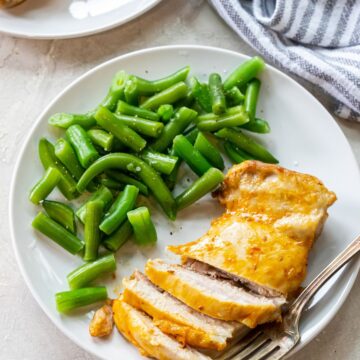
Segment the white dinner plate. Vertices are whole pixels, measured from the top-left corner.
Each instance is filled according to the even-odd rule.
[[[92,312],[82,312],[69,316],[59,315],[55,309],[54,294],[67,289],[66,274],[82,263],[81,258],[69,254],[52,242],[32,230],[31,221],[39,210],[28,201],[29,190],[44,172],[37,155],[37,143],[43,135],[53,140],[60,134],[46,125],[49,116],[57,112],[84,112],[100,102],[107,90],[113,75],[120,69],[151,79],[162,77],[186,65],[191,65],[191,73],[205,80],[208,74],[215,71],[225,76],[248,57],[235,52],[215,48],[196,46],[169,46],[143,50],[119,57],[103,64],[88,72],[70,85],[51,102],[37,120],[24,145],[16,166],[12,184],[10,203],[11,230],[17,259],[24,277],[34,297],[55,325],[81,347],[104,359],[141,359],[137,350],[123,339],[116,330],[106,340],[93,340],[88,333],[88,326]],[[339,127],[330,115],[314,97],[293,80],[270,66],[261,75],[262,85],[259,108],[259,115],[268,120],[272,128],[271,134],[258,136],[279,160],[282,166],[317,176],[332,190],[337,194],[338,200],[330,209],[324,230],[311,252],[306,283],[315,277],[359,232],[358,212],[360,201],[360,181],[358,168],[350,147]],[[165,250],[166,245],[183,243],[197,238],[207,230],[211,219],[220,214],[222,210],[215,200],[208,196],[178,215],[178,219],[173,223],[167,220],[161,211],[152,210],[159,237],[156,247],[138,248],[130,241],[123,246],[117,254],[118,268],[115,280],[102,279],[100,283],[105,283],[111,295],[119,294],[121,279],[137,268],[142,269],[148,258],[161,257],[174,260]],[[312,306],[306,313],[301,324],[302,339],[298,349],[315,337],[334,316],[350,291],[359,268],[359,262],[352,262],[343,269],[314,300]],[[188,175],[183,174],[182,181],[183,185],[188,183]],[[58,194],[51,194],[52,199],[62,199]]]
[[[48,39],[71,38],[84,36],[108,30],[127,22],[139,16],[160,2],[162,0],[28,0],[15,7],[8,9],[0,9],[0,32],[7,33],[14,36],[20,37],[42,39]]]

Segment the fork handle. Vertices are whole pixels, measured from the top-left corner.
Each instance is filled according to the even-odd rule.
[[[302,312],[304,308],[308,302],[322,286],[325,283],[340,269],[357,254],[360,250],[360,236],[359,236],[349,244],[346,249],[341,252],[315,279],[308,285],[293,303],[288,311],[294,316],[292,320],[298,321]]]

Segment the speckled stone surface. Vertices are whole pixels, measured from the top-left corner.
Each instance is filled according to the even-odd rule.
[[[216,46],[238,51],[250,55],[254,54],[251,48],[240,40],[221,20],[211,8],[206,1],[196,0],[164,0],[160,5],[141,17],[119,28],[94,36],[72,40],[40,41],[16,39],[4,35],[0,35],[0,184],[0,329],[0,360],[71,359],[96,359],[78,347],[57,330],[33,299],[22,278],[15,260],[10,241],[8,211],[8,194],[14,165],[19,149],[34,121],[44,107],[56,94],[77,77],[93,67],[109,59],[128,52],[148,47],[173,44],[198,44]],[[360,280],[358,279],[349,297],[333,321],[315,340],[292,358],[296,360],[353,360],[360,359],[360,340],[359,336],[360,314],[359,310],[360,288]],[[349,141],[358,160],[360,160],[360,125],[337,120]],[[325,95],[314,92],[326,107],[328,103]]]

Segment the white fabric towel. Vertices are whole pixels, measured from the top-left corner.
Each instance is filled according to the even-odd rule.
[[[329,94],[333,101],[333,110],[335,114],[343,118],[360,121],[360,0],[213,0],[209,0],[225,21],[250,45],[271,62],[277,66],[307,80]]]

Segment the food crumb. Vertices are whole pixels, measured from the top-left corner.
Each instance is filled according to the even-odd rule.
[[[173,234],[173,232],[170,232],[171,237]]]

